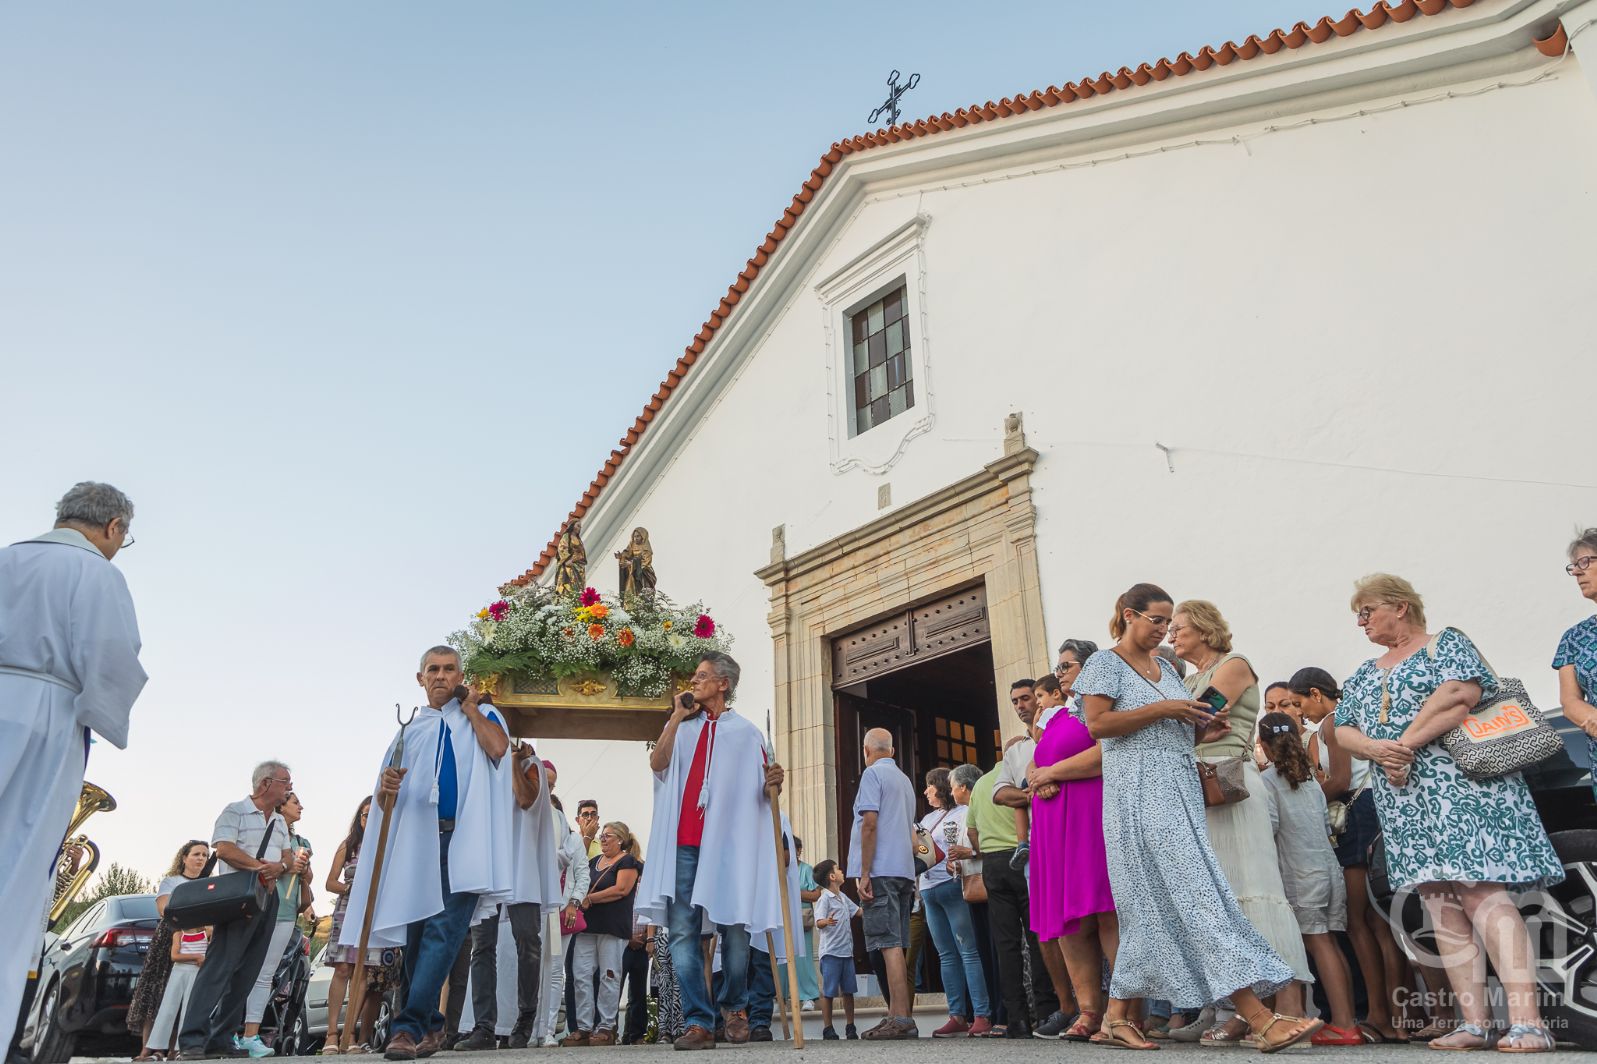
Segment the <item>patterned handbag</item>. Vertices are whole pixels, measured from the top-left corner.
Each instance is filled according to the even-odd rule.
[[[1563,741],[1530,699],[1521,681],[1511,677],[1499,677],[1477,648],[1477,654],[1487,670],[1499,683],[1495,695],[1483,697],[1458,726],[1441,737],[1441,744],[1466,776],[1478,780],[1493,779],[1519,771],[1548,759],[1562,750]],[[1434,660],[1437,639],[1433,639],[1427,647],[1427,654]],[[1468,637],[1454,628],[1467,642]]]

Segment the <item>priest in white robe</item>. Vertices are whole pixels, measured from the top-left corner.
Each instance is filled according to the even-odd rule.
[[[686,1030],[674,1043],[678,1049],[713,1049],[718,1004],[730,1042],[748,1041],[750,937],[782,928],[779,881],[781,872],[775,851],[767,786],[781,787],[784,777],[756,725],[729,708],[741,671],[731,656],[713,651],[704,656],[694,674],[691,691],[679,699],[650,757],[655,776],[654,807],[648,858],[634,907],[656,924],[668,927],[672,961],[679,984]],[[718,1003],[705,983],[701,935],[705,921],[717,928],[725,979]]]
[[[452,647],[436,646],[424,653],[417,677],[429,703],[388,747],[367,825],[367,839],[381,839],[386,817],[393,817],[367,948],[402,945],[409,992],[403,1009],[395,1019],[386,1059],[409,1060],[435,1052],[444,1041],[444,1015],[437,1009],[439,997],[477,908],[509,900],[513,888],[512,779],[500,766],[511,742],[501,715],[490,706],[481,710],[475,691],[458,700],[455,694],[463,679],[459,655]],[[340,944],[358,947],[375,860],[361,860],[351,890]],[[386,767],[401,741],[401,768]]]
[[[508,903],[480,905],[471,930],[470,988],[471,1032],[456,1048],[468,1051],[497,1049],[497,1034],[508,1033],[510,1049],[527,1049],[535,1025],[539,992],[542,943],[541,929],[547,914],[558,911],[565,901],[560,882],[555,824],[543,764],[529,746],[517,745],[512,780],[515,803],[512,844],[513,886]],[[506,966],[503,942],[506,922],[515,947]],[[514,1024],[503,1025],[501,1014],[514,1015]]]
[[[132,601],[124,578],[111,561],[125,543],[134,508],[126,496],[110,485],[88,482],[75,485],[58,503],[55,527],[43,535],[0,550],[0,854],[0,997],[0,1045],[10,1045],[30,972],[35,968],[53,888],[55,860],[82,786],[91,730],[120,749],[126,747],[131,708],[147,680],[138,658],[141,643]]]

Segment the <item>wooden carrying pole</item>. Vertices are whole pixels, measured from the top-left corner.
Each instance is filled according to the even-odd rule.
[[[784,1010],[790,1009],[793,1017],[792,1034],[794,1048],[801,1049],[805,1046],[799,1007],[799,990],[794,937],[791,920],[786,858],[784,852],[779,793],[775,787],[768,787],[767,792],[770,802],[780,897],[783,935],[788,965],[787,1000],[783,1003]],[[776,992],[780,998],[783,988],[777,985]],[[774,951],[771,959],[775,964]]]
[[[776,951],[772,934],[769,930],[766,934],[767,952],[770,963],[774,988],[776,988],[776,998],[780,1008],[780,1015],[783,1028],[784,1040],[791,1040],[792,1036],[789,1019],[788,1004],[786,996],[780,992],[781,983],[780,970],[776,957]]]
[[[367,894],[354,970],[349,986],[349,1003],[339,1041],[341,1053],[348,1053],[351,1047],[354,1030],[358,1024],[364,1001],[366,986],[365,972],[367,951],[392,817],[396,796],[380,794],[377,800],[384,813],[384,817],[373,858],[372,873]],[[402,765],[404,750],[404,730],[410,721],[402,721],[400,738],[395,747],[387,768],[398,770]],[[329,1009],[337,1006],[329,1001]]]

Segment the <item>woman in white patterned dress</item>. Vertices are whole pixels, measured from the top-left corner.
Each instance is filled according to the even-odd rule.
[[[1290,984],[1294,974],[1246,919],[1208,842],[1205,808],[1197,776],[1194,742],[1226,734],[1228,716],[1191,699],[1173,667],[1156,653],[1174,614],[1171,596],[1152,584],[1138,584],[1119,597],[1110,626],[1117,646],[1092,654],[1073,688],[1082,698],[1088,728],[1103,747],[1104,826],[1109,875],[1120,924],[1120,943],[1101,1035],[1121,1046],[1136,1049],[1158,1048],[1138,1027],[1132,1014],[1139,998],[1166,999],[1179,1008],[1196,1008],[1229,996],[1263,1052],[1273,1052],[1311,1037],[1323,1025],[1320,1021],[1276,1014],[1260,1000]]]
[[[1506,1052],[1548,1052],[1555,1047],[1541,1020],[1531,959],[1537,955],[1519,910],[1507,889],[1526,890],[1559,882],[1565,877],[1521,772],[1477,781],[1466,776],[1440,742],[1498,682],[1467,637],[1450,627],[1433,637],[1427,632],[1422,598],[1407,579],[1376,573],[1357,582],[1351,606],[1368,639],[1387,651],[1363,664],[1345,684],[1336,712],[1337,741],[1354,755],[1375,762],[1373,793],[1384,836],[1391,887],[1418,890],[1435,929],[1440,960],[1465,1019],[1453,1032],[1430,1042],[1432,1049],[1472,1050],[1486,1047],[1491,1017],[1477,939],[1490,959],[1505,992],[1510,1027],[1498,1045]]]

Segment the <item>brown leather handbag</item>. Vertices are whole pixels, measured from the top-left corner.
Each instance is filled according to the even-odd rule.
[[[1210,807],[1231,804],[1246,800],[1249,796],[1245,778],[1245,755],[1238,755],[1213,763],[1197,760],[1197,769],[1205,805]]]

